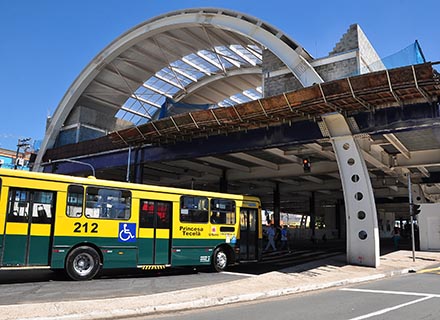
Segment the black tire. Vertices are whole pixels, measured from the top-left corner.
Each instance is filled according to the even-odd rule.
[[[74,249],[68,254],[65,267],[67,275],[73,280],[89,280],[95,277],[100,270],[101,266],[101,260],[99,255],[96,250],[90,247],[86,246],[82,246]]]
[[[220,272],[224,271],[227,267],[229,262],[229,258],[227,253],[223,248],[219,247],[214,250],[214,252],[212,258],[212,267],[215,271]]]
[[[51,270],[53,273],[51,278],[58,279],[62,280],[62,279],[66,280],[66,273],[64,269],[51,269]]]

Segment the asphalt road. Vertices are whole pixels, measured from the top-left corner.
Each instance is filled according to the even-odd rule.
[[[419,320],[436,320],[440,318],[440,275],[438,270],[430,273],[422,274],[409,274],[394,278],[372,282],[366,284],[334,289],[311,293],[294,295],[266,301],[204,309],[165,315],[156,315],[149,317],[142,317],[142,319],[180,320],[223,319],[245,320],[250,319],[284,319],[307,320],[322,320],[326,319],[339,320],[359,320],[363,319],[400,320],[404,319]]]
[[[230,268],[229,272],[216,273],[207,268],[198,270],[190,268],[168,269],[163,271],[123,270],[117,270],[105,271],[96,279],[89,281],[71,281],[61,273],[55,273],[49,270],[34,270],[0,271],[0,305],[5,305],[38,302],[48,302],[136,296],[194,288],[225,282],[237,280],[253,275],[281,269],[288,266],[297,265],[329,254],[328,252],[316,250],[299,250],[288,253],[275,253],[266,255],[263,261],[256,263],[243,264]]]
[[[81,300],[135,296],[174,291],[237,280],[251,275],[260,274],[300,264],[312,260],[334,254],[334,252],[315,250],[296,250],[289,253],[271,253],[265,256],[262,262],[245,264],[232,267],[229,271],[220,273],[212,272],[207,268],[198,270],[190,268],[183,268],[169,269],[162,271],[124,270],[117,270],[105,271],[97,278],[91,281],[77,282],[69,280],[62,274],[55,273],[49,270],[38,270],[0,271],[0,305],[5,305],[38,302],[51,302],[71,300]]]
[[[89,281],[78,282],[69,280],[65,276],[56,274],[50,271],[33,270],[29,271],[0,271],[0,305],[8,305],[12,304],[74,300],[82,300],[106,298],[137,296],[198,287],[212,283],[216,283],[240,279],[240,275],[223,273],[196,272],[190,269],[178,269],[160,273],[128,270],[116,270],[108,272],[99,278]]]

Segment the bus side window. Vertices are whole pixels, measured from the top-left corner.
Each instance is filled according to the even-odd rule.
[[[48,191],[15,189],[11,189],[9,195],[9,203],[7,221],[10,222],[21,222],[28,223],[29,220],[33,223],[46,224],[50,224],[52,220],[52,213],[54,212],[55,198],[55,193]]]
[[[126,190],[104,188],[92,187],[88,187],[86,191],[86,217],[91,218],[122,220],[128,220],[131,216],[131,193]]]
[[[208,222],[208,198],[204,197],[192,196],[181,196],[180,219],[181,222],[193,222],[204,223]]]
[[[157,205],[157,213],[158,219],[157,224],[157,228],[164,229],[170,228],[170,226],[171,220],[170,220],[172,208],[172,203],[170,202],[158,202]]]
[[[54,210],[55,197],[53,192],[45,191],[35,191],[31,194],[33,195],[32,200],[33,198],[32,209],[32,222],[35,223],[46,224],[50,224],[52,220],[52,214]]]
[[[9,193],[9,199],[8,210],[7,221],[12,222],[28,222],[29,204],[29,198],[30,200],[29,191],[24,190],[11,189]]]
[[[82,186],[70,185],[68,188],[67,196],[67,200],[66,215],[70,217],[80,217],[82,216],[83,206],[84,188]]]
[[[143,200],[141,203],[140,220],[140,227],[143,228],[152,228],[154,225],[154,216],[155,206],[154,201]]]
[[[234,225],[236,222],[235,201],[231,200],[221,199],[211,199],[211,215],[210,220],[212,224],[225,224]]]
[[[140,228],[148,228],[169,229],[171,225],[170,224],[170,220],[172,208],[172,203],[168,202],[148,200],[141,200],[140,213]]]

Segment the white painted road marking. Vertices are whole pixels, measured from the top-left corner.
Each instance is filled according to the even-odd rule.
[[[359,320],[366,319],[387,313],[388,312],[396,310],[414,304],[428,300],[434,298],[440,298],[440,295],[436,294],[423,293],[413,292],[398,291],[378,290],[361,289],[349,288],[342,288],[341,291],[346,291],[357,292],[368,293],[391,294],[396,295],[415,296],[422,297],[422,298],[391,307],[383,309],[361,316],[349,319],[350,320]]]
[[[223,271],[220,273],[225,274],[234,275],[248,277],[255,277],[259,275],[249,274],[244,273],[232,272]]]
[[[342,288],[341,291],[363,292],[366,293],[378,293],[387,294],[402,295],[417,296],[421,296],[425,297],[428,296],[433,297],[440,298],[440,294],[423,293],[415,292],[399,291],[379,290],[360,289],[352,288]]]

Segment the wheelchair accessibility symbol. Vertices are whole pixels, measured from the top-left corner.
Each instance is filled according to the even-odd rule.
[[[135,242],[136,240],[136,224],[134,223],[120,223],[119,226],[118,240],[121,242]]]

